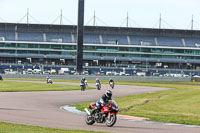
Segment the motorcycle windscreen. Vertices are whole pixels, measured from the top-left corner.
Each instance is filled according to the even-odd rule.
[[[116,108],[118,108],[118,105],[114,100],[110,100],[110,103]]]

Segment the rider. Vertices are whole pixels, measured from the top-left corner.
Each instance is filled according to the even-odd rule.
[[[83,86],[84,89],[87,84],[87,79],[86,81],[85,77],[82,77],[80,84],[80,86]],[[80,90],[83,91],[85,90]],[[83,88],[81,88],[81,89],[82,89]]]
[[[96,79],[96,83],[97,83],[101,84],[99,79],[97,77]]]
[[[87,79],[85,78],[84,82],[86,86],[88,86]]]
[[[114,80],[111,78],[110,77],[109,84],[112,83],[114,84]]]
[[[50,75],[48,74],[46,78],[47,80],[47,84],[49,79],[50,79]]]
[[[3,78],[1,74],[0,76],[0,80],[3,81]]]
[[[96,106],[97,108],[92,110],[91,114],[92,113],[96,111],[94,110],[96,110],[100,111],[101,109],[101,104],[105,104],[104,105],[108,104],[109,100],[112,100],[112,91],[110,90],[106,90],[105,94],[102,95],[100,99],[96,102]]]
[[[85,79],[86,81],[85,77],[82,77],[81,82],[82,85],[85,85]]]
[[[101,87],[101,84],[99,79],[97,77],[96,80],[96,86],[99,85],[98,89],[102,88]]]

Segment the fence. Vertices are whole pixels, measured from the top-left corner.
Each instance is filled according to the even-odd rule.
[[[111,78],[116,81],[168,81],[185,82],[189,82],[191,81],[191,77],[167,77],[149,76],[117,76],[104,76],[86,75],[51,75],[51,78],[54,79],[71,80],[81,80],[82,77],[84,77],[88,80],[96,80],[94,79],[99,78],[101,80],[109,80]],[[26,74],[6,74],[1,76],[3,76],[3,78],[16,78],[33,79],[46,79],[46,76],[48,75]]]

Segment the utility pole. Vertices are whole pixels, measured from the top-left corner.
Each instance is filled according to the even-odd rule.
[[[84,24],[84,0],[79,0],[78,7],[78,18],[77,33],[77,50],[76,65],[76,71],[80,74],[82,73],[83,67],[83,40]]]

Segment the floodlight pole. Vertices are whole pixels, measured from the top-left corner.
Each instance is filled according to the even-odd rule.
[[[76,65],[76,71],[80,74],[82,73],[83,67],[83,39],[84,23],[84,0],[79,0],[78,7],[78,18],[77,33],[77,50]]]
[[[62,16],[62,11],[61,9],[60,20],[60,25],[64,24],[62,23],[62,19],[63,15]]]
[[[126,26],[129,27],[129,16],[127,11],[127,22]]]
[[[194,21],[193,16],[192,14],[192,19],[191,26],[191,30],[193,30],[194,26]]]
[[[93,26],[97,25],[96,24],[96,19],[95,10],[94,13],[94,19]]]
[[[159,25],[159,29],[161,29],[162,22],[161,13],[160,14]]]
[[[29,24],[29,9],[27,9],[27,24]]]

